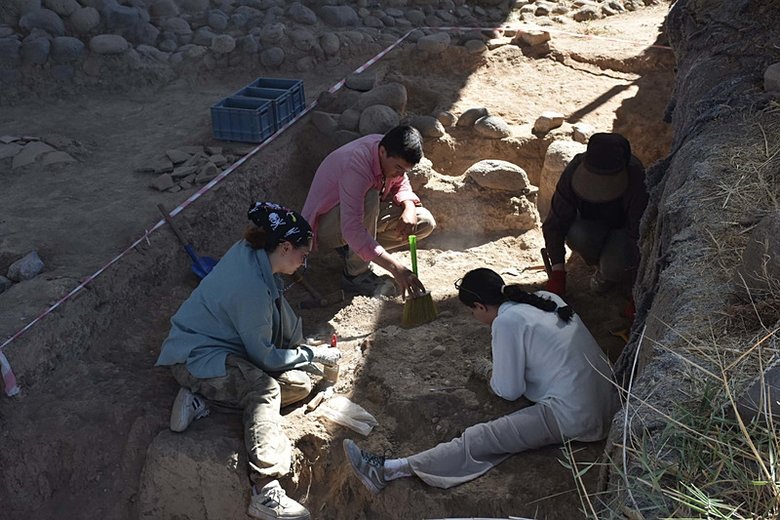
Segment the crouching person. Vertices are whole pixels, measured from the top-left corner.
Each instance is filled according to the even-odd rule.
[[[471,270],[458,284],[459,298],[469,309],[476,320],[492,328],[492,364],[486,360],[476,371],[488,380],[491,392],[511,402],[523,396],[535,403],[505,416],[467,428],[460,437],[406,458],[390,459],[362,450],[351,439],[345,439],[344,448],[347,459],[362,482],[374,493],[381,491],[389,481],[403,477],[416,476],[432,487],[449,488],[479,477],[514,454],[570,440],[595,441],[606,438],[612,417],[619,405],[616,392],[612,385],[610,364],[597,343],[579,318],[557,295],[544,291],[531,294],[514,285],[505,286],[501,276],[487,268]]]
[[[309,224],[297,213],[276,204],[265,202],[254,204],[247,214],[252,222],[241,240],[234,244],[173,316],[171,332],[163,344],[157,366],[170,366],[173,376],[181,386],[171,412],[170,429],[182,433],[194,420],[209,414],[207,401],[223,407],[243,410],[244,441],[248,457],[253,491],[248,511],[252,518],[301,520],[310,519],[309,511],[287,496],[276,479],[290,473],[292,444],[282,430],[280,408],[305,398],[312,390],[312,382],[303,368],[312,363],[334,364],[340,355],[337,349],[303,346],[302,324],[283,295],[277,274],[291,274],[304,264],[311,248],[312,234]]]

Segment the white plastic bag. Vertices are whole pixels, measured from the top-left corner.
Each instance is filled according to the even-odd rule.
[[[318,411],[318,416],[323,417],[340,425],[347,427],[366,437],[378,423],[376,419],[368,412],[363,408],[344,396],[336,395],[319,406]]]

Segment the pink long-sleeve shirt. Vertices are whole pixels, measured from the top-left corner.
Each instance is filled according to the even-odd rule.
[[[412,189],[407,174],[386,180],[380,167],[379,144],[383,136],[379,134],[371,134],[346,144],[329,154],[317,169],[301,214],[312,227],[314,235],[314,243],[317,244],[318,219],[339,204],[341,220],[340,227],[342,236],[349,246],[354,251],[365,261],[371,261],[382,254],[385,250],[368,231],[363,224],[364,216],[364,201],[366,193],[372,189],[380,191],[381,200],[387,200],[392,197],[393,204],[400,206],[409,199],[419,206],[420,201]]]

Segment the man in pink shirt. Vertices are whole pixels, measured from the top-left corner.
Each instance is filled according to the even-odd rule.
[[[387,251],[408,244],[408,235],[416,233],[418,240],[429,236],[437,224],[430,212],[421,206],[420,200],[412,190],[407,174],[423,157],[422,137],[414,127],[402,125],[392,129],[384,135],[371,134],[351,142],[330,153],[317,169],[301,214],[312,225],[316,247],[324,249],[337,248],[342,252],[346,250],[342,287],[349,292],[371,296],[383,292],[384,280],[370,269],[369,264],[373,262],[390,272],[402,294],[418,294],[426,289],[410,269],[393,258]]]

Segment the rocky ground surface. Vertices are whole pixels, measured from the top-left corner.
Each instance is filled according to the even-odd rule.
[[[670,135],[663,117],[673,77],[669,51],[654,48],[666,9],[661,5],[586,23],[541,16],[547,4],[514,3],[510,12],[539,19],[540,30],[469,33],[480,38],[411,39],[354,81],[371,79],[370,87],[353,84],[335,95],[321,94],[399,33],[387,33],[333,62],[318,58],[309,72],[285,64],[273,74],[303,79],[308,101],[319,100],[317,109],[175,217],[200,252],[219,257],[244,226],[243,215],[251,200],[268,197],[300,208],[316,164],[342,139],[370,131],[377,125],[407,119],[430,131],[425,143],[429,166],[414,176],[415,185],[440,219],[440,231],[422,246],[420,271],[442,311],[439,320],[411,331],[399,328],[402,302],[356,298],[328,308],[302,311],[308,335],[327,337],[334,331],[341,337],[346,359],[336,391],[365,407],[380,423],[364,444],[401,455],[450,438],[469,425],[505,413],[517,404],[493,400],[469,374],[469,365],[486,352],[488,333],[473,323],[454,298],[453,281],[476,264],[494,267],[509,279],[533,287],[543,283],[538,252],[541,243],[535,206],[549,196],[549,181],[593,130],[621,130],[636,143],[636,152],[647,164],[664,155]],[[0,400],[3,444],[1,493],[11,517],[130,518],[146,517],[221,518],[243,512],[247,497],[237,418],[220,414],[197,423],[184,435],[174,436],[165,429],[175,385],[167,370],[151,369],[170,316],[195,285],[187,259],[168,229],[157,230],[84,289],[4,349],[23,383],[20,397]],[[168,85],[70,95],[66,86],[54,97],[13,99],[0,123],[3,150],[0,264],[9,288],[0,295],[0,333],[7,338],[159,221],[158,202],[171,209],[202,187],[211,174],[254,149],[252,144],[216,141],[211,135],[208,106],[268,72],[255,54],[251,70],[237,68],[180,77]],[[580,508],[576,487],[557,447],[515,457],[485,477],[451,492],[434,491],[413,480],[403,483],[373,500],[345,468],[339,441],[355,434],[296,407],[285,412],[287,431],[295,445],[295,473],[284,484],[321,518],[384,518],[519,514],[541,518],[573,518]],[[598,298],[587,291],[589,269],[572,260],[572,301],[614,361],[624,342],[610,333],[628,325],[618,316],[628,294],[623,290]],[[324,293],[337,289],[339,264],[333,256],[314,257],[309,276]],[[600,445],[576,446],[578,460],[596,460]],[[233,19],[238,2],[208,5]],[[443,3],[397,7],[404,12],[437,10]],[[388,106],[387,118],[363,116],[369,107]],[[482,226],[467,210],[490,205]],[[312,30],[327,32],[319,6],[310,7],[318,18]],[[296,305],[309,296],[296,285],[289,296]],[[11,88],[36,88],[19,66],[22,81]],[[34,250],[27,269],[9,268]],[[405,103],[395,106],[388,91],[404,93]],[[115,6],[142,11],[147,4],[106,4]],[[191,66],[204,70],[207,53]],[[596,471],[585,477],[592,489]],[[493,21],[486,1],[484,20]],[[16,32],[20,22],[4,19]],[[185,12],[185,2],[169,4]]]

